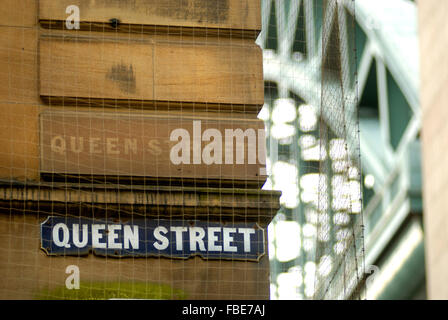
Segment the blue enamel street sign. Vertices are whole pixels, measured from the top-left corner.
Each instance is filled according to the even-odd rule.
[[[49,255],[86,255],[92,252],[97,255],[119,257],[143,257],[158,256],[180,258],[188,258],[197,254],[204,258],[244,260],[258,260],[265,254],[264,230],[255,223],[243,223],[225,224],[212,222],[177,220],[162,220],[141,218],[124,221],[69,217],[49,216],[41,225],[41,248]]]

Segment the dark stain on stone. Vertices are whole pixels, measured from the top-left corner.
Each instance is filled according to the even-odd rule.
[[[132,64],[128,66],[123,63],[114,65],[107,73],[105,77],[109,80],[111,80],[118,84],[120,90],[126,93],[136,93],[136,79]]]
[[[113,19],[109,19],[109,22],[112,28],[116,29],[119,25],[120,24],[120,20],[115,18],[111,18]]]
[[[157,6],[156,13],[158,15],[184,20],[195,20],[200,23],[204,22],[207,23],[221,23],[228,20],[229,8],[228,0],[173,0],[169,1],[166,1],[166,5],[161,5]]]

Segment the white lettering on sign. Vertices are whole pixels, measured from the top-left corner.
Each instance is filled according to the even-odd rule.
[[[69,240],[69,231],[67,226],[63,223],[59,223],[54,226],[52,234],[53,236],[53,241],[57,246],[61,247],[70,248],[70,244],[68,244]],[[60,232],[62,229],[62,238],[60,238]]]
[[[242,248],[245,253],[251,252],[251,243],[252,237],[257,231],[253,228],[218,227],[216,226],[205,227],[193,226],[188,227],[180,226],[174,226],[168,227],[162,226],[158,226],[153,229],[152,233],[155,240],[151,245],[158,250],[166,250],[170,245],[170,239],[175,242],[175,250],[181,252],[185,250],[195,252],[214,252],[233,253],[239,251],[234,238],[236,234],[241,234],[243,239]],[[85,248],[90,242],[92,248],[107,249],[139,249],[139,225],[106,224],[83,224],[73,223],[70,230],[69,225],[62,223],[58,223],[53,226],[51,233],[53,242],[57,247],[66,248],[70,248],[72,242],[76,248]]]
[[[82,227],[82,234],[80,238],[79,231],[79,224],[73,224],[73,243],[74,243],[76,247],[81,248],[85,247],[87,245],[88,241],[88,226],[87,224],[83,224]]]
[[[137,249],[139,249],[139,231],[138,226],[132,226],[133,227],[131,230],[131,226],[127,225],[125,225],[124,228],[124,249],[129,249],[132,245],[132,248]]]
[[[233,252],[237,252],[237,247],[233,244],[234,239],[231,234],[237,233],[237,228],[217,227],[207,227],[207,233],[208,239],[206,248],[204,239],[206,232],[203,227],[170,227],[170,231],[174,233],[174,237],[176,244],[176,250],[181,251],[186,250],[183,245],[184,241],[183,234],[188,231],[189,241],[189,251],[202,251]],[[161,250],[168,248],[169,244],[168,233],[168,229],[164,227],[157,227],[154,231],[154,236],[157,241],[153,244],[156,249]],[[244,252],[251,252],[251,235],[256,233],[254,228],[239,228],[238,233],[243,234]],[[222,234],[223,246],[217,244],[220,232]]]
[[[103,233],[99,231],[106,229],[105,228],[105,224],[93,224],[92,227],[92,247],[95,248],[106,248],[106,243],[104,242],[100,242],[103,236]]]
[[[176,250],[181,251],[183,250],[183,237],[182,233],[187,231],[187,227],[171,227],[170,230],[174,232],[175,232]]]
[[[116,243],[116,239],[117,240],[119,235],[115,232],[121,230],[121,225],[113,224],[109,224],[108,227],[108,248],[115,249],[121,249],[122,247],[122,243]]]
[[[119,236],[123,226],[119,224],[109,224],[106,231],[106,224],[91,224],[91,242],[93,248],[98,248],[123,249],[121,248],[130,249],[139,249],[138,226],[133,226],[125,225],[123,235],[123,243],[118,242]],[[61,247],[70,248],[70,240],[78,248],[83,248],[87,246],[89,239],[89,224],[82,224],[80,229],[80,224],[72,224],[72,233],[71,238],[69,229],[67,225],[63,223],[58,223],[53,227],[52,234],[52,240],[56,246]]]
[[[233,237],[229,234],[232,233],[236,233],[236,228],[223,228],[223,241],[224,251],[229,252],[237,252],[237,247],[231,245],[232,241],[233,243]]]
[[[208,230],[208,251],[222,251],[222,246],[219,246],[215,244],[215,243],[218,239],[217,235],[214,233],[222,231],[220,227],[209,227]]]
[[[204,251],[206,251],[205,246],[203,239],[205,236],[205,232],[203,228],[199,227],[190,227],[190,234],[189,232],[190,240],[190,250],[193,251],[197,251],[196,247],[197,243],[199,247],[199,250]]]
[[[251,251],[250,242],[250,236],[251,234],[255,234],[255,230],[254,229],[246,228],[239,228],[238,230],[239,232],[244,234],[244,252],[249,252]]]
[[[165,227],[161,226],[158,227],[154,229],[154,237],[160,242],[155,242],[154,245],[155,248],[159,250],[163,250],[167,248],[169,245],[169,241],[164,235],[163,237],[162,233],[167,235],[168,231]]]

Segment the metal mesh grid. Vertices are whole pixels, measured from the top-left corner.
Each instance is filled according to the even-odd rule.
[[[355,299],[363,297],[364,253],[361,187],[361,172],[358,123],[354,5],[353,1],[305,1],[264,1],[264,31],[257,42],[264,47],[265,83],[265,109],[261,116],[267,123],[269,161],[271,173],[271,188],[282,190],[281,209],[270,226],[271,299]]]

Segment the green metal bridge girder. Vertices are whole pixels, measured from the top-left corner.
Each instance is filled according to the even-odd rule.
[[[339,5],[330,5],[333,1],[317,0],[262,0],[262,30],[256,42],[264,49],[264,79],[277,85],[277,98],[289,98],[291,92],[309,105],[319,106],[322,81],[320,67],[329,42],[320,38],[321,30],[331,30],[335,15],[338,19],[340,41],[345,50],[341,50],[342,70],[343,87],[348,97],[347,121],[353,112],[354,108],[358,108],[362,167],[363,177],[369,177],[374,184],[364,188],[363,197],[365,229],[366,266],[379,264],[380,269],[387,266],[387,257],[391,258],[400,246],[400,236],[404,231],[410,216],[422,213],[420,154],[419,136],[421,121],[419,102],[419,81],[417,23],[416,4],[408,0],[338,1]],[[398,298],[403,296],[393,294],[403,283],[424,281],[408,272],[402,271],[396,280],[391,281],[375,298]],[[424,269],[423,238],[403,264],[410,271],[413,265],[418,270]],[[278,160],[278,140],[268,137],[270,164]],[[274,276],[294,265],[294,261],[280,263],[274,258],[272,263]],[[331,110],[321,115],[329,127],[337,135],[340,128],[332,119]],[[350,70],[348,61],[353,61],[352,53],[356,50],[356,70]],[[354,151],[358,141],[347,141]],[[355,26],[349,25],[349,16],[355,17]],[[341,97],[335,96],[330,104],[337,104]],[[356,71],[357,82],[352,81],[352,75]],[[322,22],[324,9],[327,19]]]

